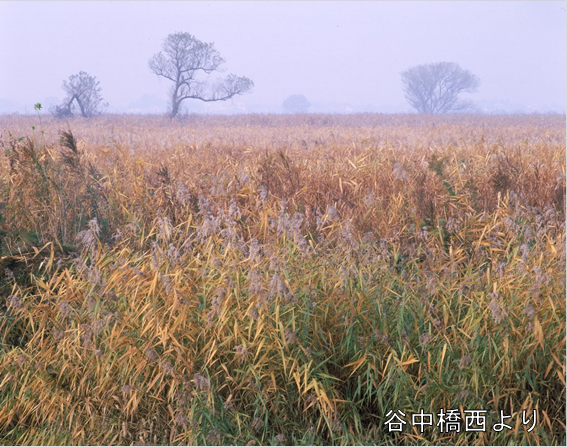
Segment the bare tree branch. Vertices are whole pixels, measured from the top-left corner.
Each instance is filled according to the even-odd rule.
[[[226,78],[218,80],[210,86],[206,77],[214,72],[221,71],[220,67],[225,61],[211,43],[203,43],[188,33],[178,32],[170,35],[163,41],[162,52],[155,54],[149,61],[148,66],[152,72],[167,79],[173,83],[170,93],[170,117],[175,117],[179,111],[182,102],[187,99],[197,99],[205,102],[224,101],[248,91],[253,87],[253,83],[250,79],[230,74]]]

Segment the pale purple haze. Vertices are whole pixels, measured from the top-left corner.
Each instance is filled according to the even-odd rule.
[[[252,92],[221,104],[205,105],[200,102],[185,102],[186,110],[204,113],[281,112],[284,99],[293,94],[304,94],[311,103],[313,112],[410,112],[402,90],[400,73],[411,66],[429,62],[452,61],[476,74],[481,80],[479,91],[468,97],[477,103],[480,112],[565,112],[567,71],[566,40],[566,7],[564,1],[402,2],[69,2],[36,2],[4,1],[0,4],[0,113],[31,112],[35,103],[54,105],[63,98],[62,81],[82,70],[97,77],[110,112],[163,112],[167,106],[168,81],[159,78],[148,70],[148,59],[160,49],[163,39],[171,32],[186,31],[205,42],[213,42],[226,61],[226,72],[249,77],[256,83]]]

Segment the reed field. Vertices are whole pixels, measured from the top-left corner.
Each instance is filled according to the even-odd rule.
[[[159,116],[103,116],[90,120],[59,121],[49,116],[0,116],[0,444],[35,445],[373,445],[565,445],[566,362],[565,115],[463,116],[363,115],[186,116],[174,121]],[[445,425],[442,416],[450,411],[461,429]],[[419,424],[419,414],[432,414],[431,424]],[[393,431],[394,417],[401,417],[401,431]]]

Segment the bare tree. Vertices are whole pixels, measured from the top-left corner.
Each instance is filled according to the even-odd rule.
[[[224,101],[248,91],[253,87],[253,83],[250,79],[232,74],[210,85],[207,78],[212,72],[221,71],[220,67],[225,61],[214,47],[214,43],[203,43],[188,33],[179,32],[169,35],[164,41],[162,47],[163,51],[156,54],[149,60],[149,67],[152,72],[173,82],[170,94],[171,101],[169,114],[171,118],[175,117],[179,111],[182,102],[187,99],[196,99],[207,102]]]
[[[420,65],[410,68],[401,74],[406,99],[419,113],[440,114],[467,110],[473,107],[472,101],[459,100],[458,96],[462,93],[474,93],[480,84],[480,79],[468,70],[462,69],[458,64],[450,62],[435,63]]]
[[[77,74],[71,75],[67,81],[63,81],[63,88],[67,94],[66,98],[61,105],[55,107],[54,114],[59,117],[73,116],[78,110],[83,118],[89,118],[101,113],[103,108],[107,105],[100,94],[102,90],[99,86],[99,82],[92,76],[82,71]]]

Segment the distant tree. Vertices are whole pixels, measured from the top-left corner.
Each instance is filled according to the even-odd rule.
[[[300,94],[295,94],[297,95],[292,95],[285,99],[282,105],[284,109],[287,113],[306,113],[311,105],[305,96]]]
[[[167,36],[162,45],[162,51],[154,55],[149,61],[149,67],[152,72],[169,80],[173,83],[170,93],[170,109],[169,114],[172,119],[178,114],[182,102],[187,99],[196,99],[207,102],[224,101],[248,91],[253,87],[253,83],[250,79],[230,74],[224,79],[218,80],[210,86],[207,80],[207,76],[216,71],[221,71],[219,68],[225,61],[214,47],[213,43],[203,43],[188,33],[178,32]]]
[[[410,68],[401,74],[406,99],[419,113],[440,114],[460,111],[471,109],[474,104],[470,101],[459,100],[458,96],[462,93],[474,93],[480,84],[479,78],[469,71],[461,68],[458,64],[451,62],[441,62],[421,65]]]
[[[61,105],[55,107],[54,114],[59,117],[70,117],[79,112],[83,118],[89,118],[102,113],[102,109],[108,105],[104,102],[101,93],[102,89],[99,87],[99,83],[94,76],[92,76],[82,71],[77,74],[71,75],[67,81],[63,81],[62,89],[68,94]]]

